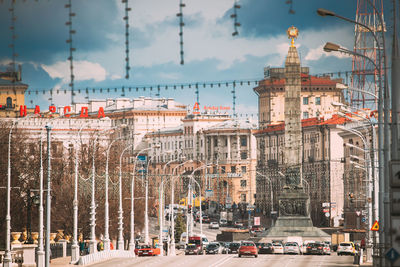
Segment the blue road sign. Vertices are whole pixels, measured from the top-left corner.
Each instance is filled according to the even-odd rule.
[[[366,222],[366,218],[364,217],[362,217],[362,222],[365,223]]]
[[[385,255],[387,259],[391,261],[393,263],[399,258],[400,254],[393,248],[392,248],[385,254],[387,255]]]
[[[138,157],[138,160],[142,161],[146,161],[146,155],[138,155],[137,159]]]

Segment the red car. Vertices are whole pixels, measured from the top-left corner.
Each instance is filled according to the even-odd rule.
[[[159,255],[160,253],[160,248],[154,248],[149,245],[143,245],[138,251],[138,256],[152,256]]]
[[[258,253],[257,248],[254,242],[250,241],[242,241],[241,245],[239,249],[238,255],[239,257],[246,256],[253,256],[257,258],[258,257]]]

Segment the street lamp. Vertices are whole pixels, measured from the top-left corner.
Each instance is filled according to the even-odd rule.
[[[270,187],[270,193],[271,209],[271,215],[274,211],[274,200],[273,196],[272,183],[271,179],[268,176],[261,173],[257,171],[256,170],[256,174],[257,174],[267,179],[268,179],[268,180]]]
[[[124,248],[123,229],[123,216],[122,197],[122,158],[125,151],[133,146],[133,144],[131,144],[124,148],[122,152],[121,152],[119,164],[119,208],[118,215],[119,223],[118,221],[119,227],[118,226],[119,234],[117,250],[123,250]]]
[[[188,160],[178,165],[174,168],[172,172],[171,193],[171,198],[170,213],[170,217],[171,233],[172,239],[170,245],[170,247],[168,251],[170,256],[176,256],[175,247],[175,224],[173,216],[173,211],[172,206],[174,203],[174,188],[175,180],[174,171],[176,175],[176,173],[177,169],[187,163],[190,163],[194,161],[192,160]],[[186,157],[182,156],[181,159],[185,158]]]

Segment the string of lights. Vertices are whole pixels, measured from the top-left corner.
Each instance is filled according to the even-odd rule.
[[[126,65],[125,67],[126,71],[125,79],[129,79],[130,64],[129,63],[129,23],[129,13],[131,10],[128,5],[128,0],[122,0],[122,4],[123,2],[125,5],[125,15],[123,18],[124,21],[125,19],[125,51],[126,55],[125,59]]]
[[[237,0],[234,0],[234,4],[233,11],[234,13],[229,16],[233,19],[234,23],[233,25],[234,27],[234,33],[233,31],[232,36],[237,36],[239,34],[238,29],[241,25],[238,21],[237,10],[241,8],[241,6],[237,4]]]
[[[179,13],[177,13],[177,17],[179,17],[179,26],[180,30],[179,34],[180,38],[180,64],[183,65],[184,63],[184,59],[183,36],[183,29],[184,25],[183,18],[183,7],[187,6],[180,0],[179,11]]]
[[[76,32],[76,31],[72,29],[72,19],[75,15],[76,14],[72,12],[72,0],[68,0],[68,4],[65,5],[65,8],[68,9],[68,15],[69,19],[66,23],[67,28],[68,26],[69,34],[69,39],[65,40],[67,41],[65,42],[69,44],[69,55],[68,59],[70,62],[70,81],[69,85],[71,92],[71,101],[74,105],[74,98],[75,94],[74,89],[74,74],[73,69],[74,71],[73,62],[73,52],[77,50],[73,47],[73,36]]]
[[[15,31],[15,24],[16,20],[15,11],[15,0],[12,0],[11,2],[11,6],[9,9],[9,10],[11,17],[11,24],[10,28],[11,32],[11,44],[8,46],[11,48],[12,52],[12,62],[10,63],[13,74],[16,70],[16,57],[18,56],[15,51],[15,42],[17,38]]]
[[[287,0],[286,3],[286,4],[290,5],[289,10],[289,14],[295,14],[295,12],[293,8],[293,0]]]

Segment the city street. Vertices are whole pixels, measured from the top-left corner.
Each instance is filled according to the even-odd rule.
[[[335,254],[330,256],[292,255],[259,255],[258,258],[250,257],[244,258],[240,258],[235,254],[228,255],[213,255],[193,256],[159,257],[144,257],[132,259],[115,259],[91,265],[92,266],[100,267],[113,266],[117,267],[128,266],[149,266],[176,267],[180,266],[189,267],[228,266],[232,267],[239,266],[256,266],[283,267],[287,266],[294,267],[310,266],[317,267],[339,266],[343,267],[348,266],[353,266],[353,257],[349,256],[338,256]]]

